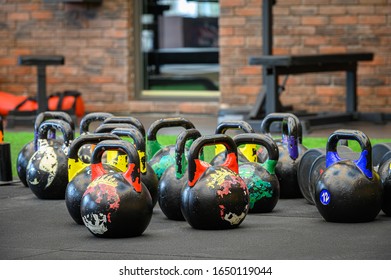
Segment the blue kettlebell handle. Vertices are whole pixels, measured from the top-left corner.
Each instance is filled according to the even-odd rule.
[[[360,131],[356,130],[341,129],[335,131],[329,136],[326,148],[326,168],[336,163],[341,161],[342,159],[338,154],[337,149],[337,145],[338,141],[343,140],[353,140],[357,141],[360,145],[362,151],[361,152],[359,159],[353,161],[356,166],[365,174],[367,178],[371,179],[373,177],[372,154],[372,147],[369,139],[366,134]]]

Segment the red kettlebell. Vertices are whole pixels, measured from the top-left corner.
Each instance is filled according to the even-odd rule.
[[[201,136],[200,132],[195,129],[189,129],[181,132],[177,137],[175,149],[175,159],[176,163],[168,167],[163,173],[158,185],[158,202],[162,211],[169,220],[185,220],[181,211],[181,193],[184,186],[186,185],[188,177],[187,166],[187,159],[185,150],[186,142],[189,141],[193,142],[193,141]]]
[[[64,199],[65,195],[65,190],[68,183],[68,163],[67,158],[70,144],[74,137],[74,133],[69,124],[65,121],[52,119],[45,121],[39,126],[38,133],[38,149],[32,156],[27,166],[27,171],[26,178],[29,187],[36,196],[41,199]],[[52,145],[50,140],[48,138],[48,132],[53,130],[60,131],[63,136],[64,142]]]
[[[250,197],[249,210],[250,213],[262,213],[271,212],[275,207],[278,201],[280,194],[280,187],[278,179],[275,173],[275,169],[278,162],[279,156],[278,146],[272,138],[266,135],[254,133],[248,133],[244,134],[241,134],[234,136],[233,140],[238,147],[247,144],[255,144],[263,146],[268,151],[268,158],[265,162],[261,164],[257,162],[245,162],[239,163],[239,175],[245,182],[248,188]]]
[[[91,158],[86,162],[83,161],[84,157],[80,157],[79,150],[87,145],[93,146],[105,140],[119,140],[120,138],[115,135],[107,133],[93,134],[95,133],[89,133],[87,134],[82,134],[72,142],[69,149],[68,162],[68,180],[69,182],[66,188],[65,195],[65,201],[67,209],[70,215],[76,223],[83,225],[83,221],[80,212],[80,205],[83,194],[92,180],[91,177]],[[112,172],[120,172],[120,170],[113,166],[108,164],[102,164],[107,173]]]
[[[301,198],[303,197],[298,183],[297,172],[301,157],[307,149],[300,144],[301,140],[300,132],[301,130],[301,126],[296,116],[289,113],[273,113],[266,116],[262,122],[261,127],[261,131],[269,136],[270,127],[273,122],[280,122],[282,127],[282,139],[276,140],[279,150],[279,160],[276,167],[276,174],[280,183],[280,198],[284,199],[293,198]],[[258,156],[259,162],[264,162],[267,157],[267,153],[263,150]]]
[[[215,134],[225,134],[229,130],[234,130],[238,131],[240,130],[245,133],[253,133],[255,132],[251,125],[245,121],[224,121],[219,123],[215,131]],[[257,160],[256,149],[255,145],[248,144],[238,150],[238,158],[239,162],[245,162],[249,161],[256,162]],[[216,156],[212,159],[211,164],[214,165],[222,164],[224,162],[226,155],[226,151],[224,147],[217,145],[215,151]]]
[[[22,148],[17,157],[16,163],[18,176],[24,186],[28,187],[26,176],[27,166],[29,161],[31,157],[37,150],[38,134],[38,130],[41,123],[47,120],[54,119],[58,119],[63,120],[69,123],[73,131],[75,128],[73,120],[70,115],[64,112],[56,111],[47,111],[38,114],[35,120],[34,127],[34,140],[29,142]],[[59,145],[62,141],[58,139],[57,141],[55,138],[55,130],[49,133],[47,138],[49,142],[49,145],[53,145],[54,142],[57,142]]]
[[[372,163],[372,147],[369,139],[363,132],[355,130],[345,130],[341,129],[336,131],[329,136],[326,148],[326,169],[320,176],[316,184],[315,193],[315,204],[318,210],[324,219],[329,222],[366,222],[374,220],[380,211],[382,206],[383,198],[383,187],[378,173],[374,171]],[[341,159],[337,151],[337,142],[342,139],[355,140],[360,144],[362,152],[359,159],[355,160],[347,159]]]
[[[195,140],[189,150],[188,163],[188,182],[183,190],[181,198],[181,211],[186,220],[193,228],[200,229],[228,229],[237,228],[244,220],[248,212],[249,204],[249,193],[245,182],[238,174],[239,170],[237,154],[237,147],[231,137],[222,134],[217,135],[203,136]],[[199,153],[204,146],[221,144],[225,146],[227,150],[227,156],[225,162],[221,165],[213,166],[199,159]]]
[[[135,128],[117,128],[113,130],[112,129],[111,133],[119,136],[132,138],[140,159],[140,165],[141,179],[142,183],[146,186],[151,195],[152,199],[153,206],[155,206],[157,202],[158,198],[158,181],[157,177],[152,168],[146,161],[146,149],[145,140],[143,136],[139,130]]]
[[[115,238],[122,237],[132,237],[141,235],[146,229],[151,221],[153,209],[151,196],[148,190],[141,182],[140,169],[140,160],[134,146],[129,142],[122,140],[107,140],[99,143],[94,150],[91,163],[92,181],[89,185],[82,198],[81,205],[81,214],[84,224],[94,236]],[[125,172],[107,173],[104,169],[101,161],[103,153],[108,150],[119,150],[125,153],[128,159],[128,168]]]
[[[152,167],[159,180],[163,173],[170,165],[175,164],[175,143],[167,145],[163,145],[158,142],[157,135],[158,131],[164,128],[176,128],[181,127],[185,129],[190,129],[195,128],[193,124],[188,120],[184,118],[178,117],[174,117],[172,118],[166,118],[157,120],[151,124],[148,130],[147,135],[147,158],[149,163]]]

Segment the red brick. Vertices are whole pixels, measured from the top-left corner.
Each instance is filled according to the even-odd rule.
[[[38,11],[36,12],[32,12],[31,15],[32,19],[42,20],[46,20],[53,19],[53,13],[50,11]]]
[[[8,16],[8,20],[23,21],[29,20],[30,18],[30,14],[25,12],[15,12],[13,13],[9,13]]]
[[[332,16],[330,22],[331,24],[340,25],[349,25],[356,24],[358,23],[358,19],[356,16],[352,16],[346,15],[344,16]]]
[[[301,19],[301,24],[306,25],[324,25],[329,23],[329,18],[324,16],[303,16]]]
[[[372,16],[366,15],[364,16],[360,16],[358,22],[360,23],[358,24],[362,24],[379,25],[386,24],[387,20],[386,16],[384,15],[380,15]]]

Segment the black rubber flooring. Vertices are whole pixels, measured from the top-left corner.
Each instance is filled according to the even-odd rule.
[[[273,212],[266,214],[249,214],[238,229],[209,231],[193,229],[186,221],[172,221],[167,219],[157,205],[154,210],[151,222],[142,236],[130,238],[114,239],[97,238],[90,233],[85,226],[75,224],[67,211],[64,200],[40,200],[27,188],[19,184],[0,186],[0,258],[4,260],[101,260],[112,259],[116,260],[137,259],[147,260],[158,259],[198,260],[219,259],[310,260],[317,259],[324,260],[369,259],[384,260],[391,259],[391,217],[387,217],[381,212],[374,222],[351,224],[326,223],[320,215],[315,206],[308,204],[304,199],[280,200]]]

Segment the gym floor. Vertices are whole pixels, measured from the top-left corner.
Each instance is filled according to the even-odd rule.
[[[76,224],[67,212],[64,200],[40,200],[27,188],[20,183],[0,186],[0,259],[7,260],[98,260],[112,259],[117,260],[140,259],[148,260],[161,259],[177,259],[181,260],[198,259],[252,259],[281,260],[344,260],[348,259],[373,260],[391,260],[391,243],[389,236],[391,229],[391,217],[387,217],[381,212],[374,221],[366,223],[331,223],[325,222],[314,206],[309,204],[303,199],[280,199],[273,212],[266,214],[248,214],[239,228],[231,230],[195,230],[186,222],[168,220],[156,204],[153,213],[152,220],[142,236],[132,238],[112,239],[95,238],[84,226]],[[333,131],[339,128],[359,129],[370,137],[381,138],[391,138],[390,124],[379,125],[363,122],[347,123],[323,127],[314,127],[308,135],[315,136],[327,136]],[[203,134],[213,133],[217,123],[215,117],[201,116],[187,116]],[[152,115],[135,116],[142,121],[145,127],[162,116]]]

